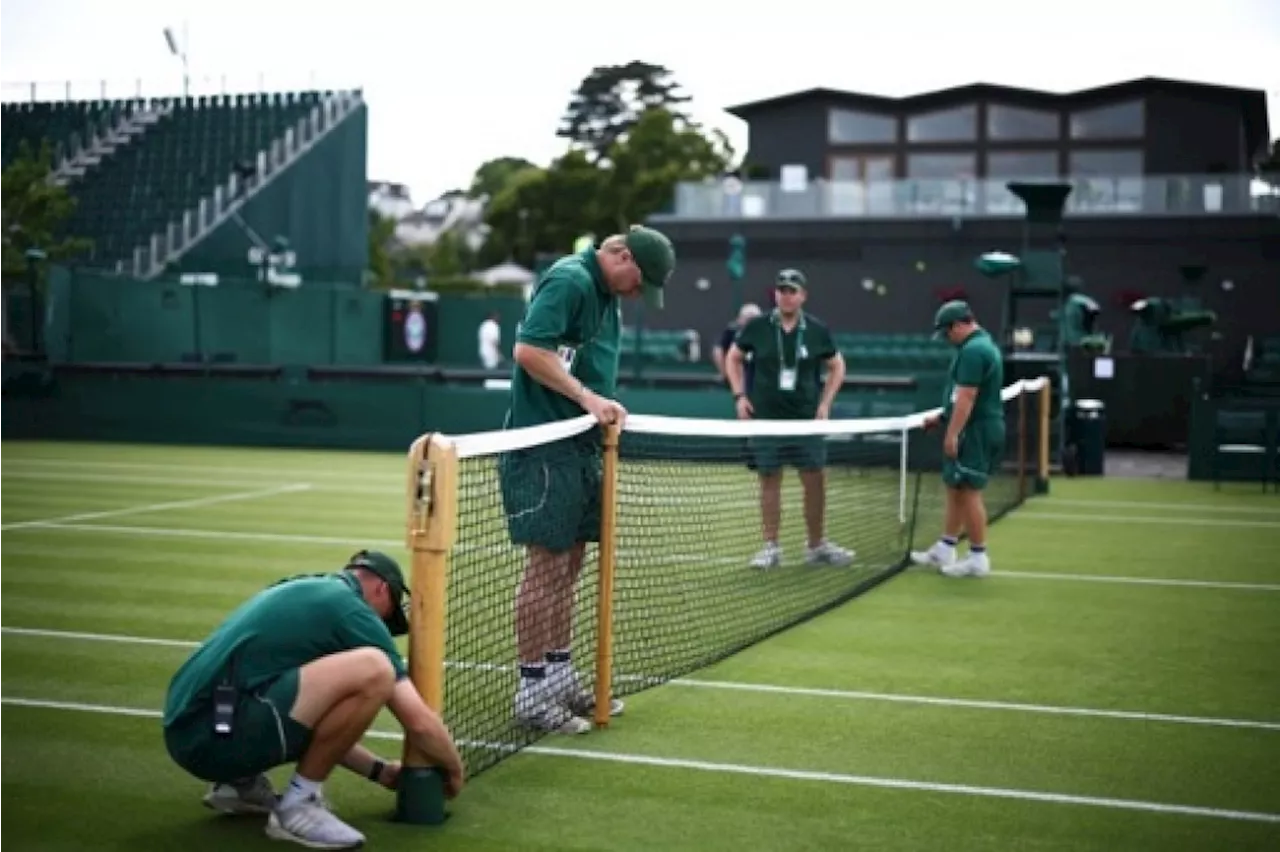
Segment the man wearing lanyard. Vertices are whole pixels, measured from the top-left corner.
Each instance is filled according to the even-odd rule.
[[[806,278],[799,270],[787,269],[778,274],[775,287],[776,307],[771,313],[756,317],[742,327],[726,358],[726,376],[735,399],[739,419],[829,419],[832,403],[844,380],[845,364],[826,326],[802,310],[806,299]],[[804,516],[807,535],[806,563],[812,565],[849,565],[854,553],[824,539],[826,445],[823,436],[753,437],[752,448],[759,478],[764,547],[751,561],[752,568],[769,569],[782,565],[782,551],[778,541],[781,516],[781,467],[788,463],[798,468],[803,487]],[[749,352],[754,366],[751,388],[744,389],[743,362]],[[824,383],[819,380],[822,367],[828,372]]]

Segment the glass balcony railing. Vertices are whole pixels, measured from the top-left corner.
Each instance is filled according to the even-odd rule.
[[[1025,204],[1006,187],[1010,179],[946,180],[903,180],[856,182],[813,181],[796,189],[774,182],[723,183],[686,183],[678,186],[673,210],[652,218],[669,220],[863,218],[1023,217]],[[1167,176],[1127,177],[1019,178],[1019,182],[1066,182],[1074,186],[1065,206],[1065,216],[1207,216],[1261,214],[1280,215],[1280,183],[1269,184],[1246,175],[1175,175]]]

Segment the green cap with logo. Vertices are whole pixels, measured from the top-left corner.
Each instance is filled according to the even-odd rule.
[[[780,271],[777,275],[775,283],[775,289],[805,290],[807,287],[807,278],[799,269],[789,268]]]
[[[640,225],[633,225],[625,236],[626,244],[642,274],[643,293],[647,304],[660,310],[664,303],[664,288],[675,268],[676,258],[673,246],[669,238],[659,231]]]
[[[409,603],[409,591],[400,567],[396,561],[387,554],[377,551],[362,550],[353,555],[345,567],[346,570],[361,568],[377,576],[389,585],[393,606],[392,612],[383,621],[393,636],[400,636],[408,633],[408,619],[406,611]]]
[[[934,339],[943,339],[951,325],[957,322],[971,320],[973,319],[973,313],[966,301],[960,300],[954,300],[944,303],[936,312],[934,322]]]

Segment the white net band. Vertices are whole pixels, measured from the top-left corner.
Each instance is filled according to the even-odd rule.
[[[803,437],[820,436],[833,437],[902,432],[921,427],[925,419],[942,409],[933,409],[897,417],[814,420],[736,420],[629,414],[622,431],[639,434],[700,438]],[[592,415],[581,415],[573,419],[523,428],[490,431],[441,437],[453,445],[458,457],[463,459],[495,455],[551,443],[585,433],[597,424]],[[1048,380],[1044,377],[1011,383],[1002,390],[1002,400],[1008,402],[1022,394],[1040,390]]]

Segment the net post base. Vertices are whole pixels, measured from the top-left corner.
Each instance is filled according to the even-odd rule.
[[[1034,482],[1034,493],[1037,495],[1045,495],[1049,493],[1050,489],[1050,484],[1048,479],[1037,476]]]
[[[437,826],[443,824],[449,815],[445,808],[444,775],[438,768],[403,766],[398,781],[395,810],[392,817],[392,821],[413,825]]]

